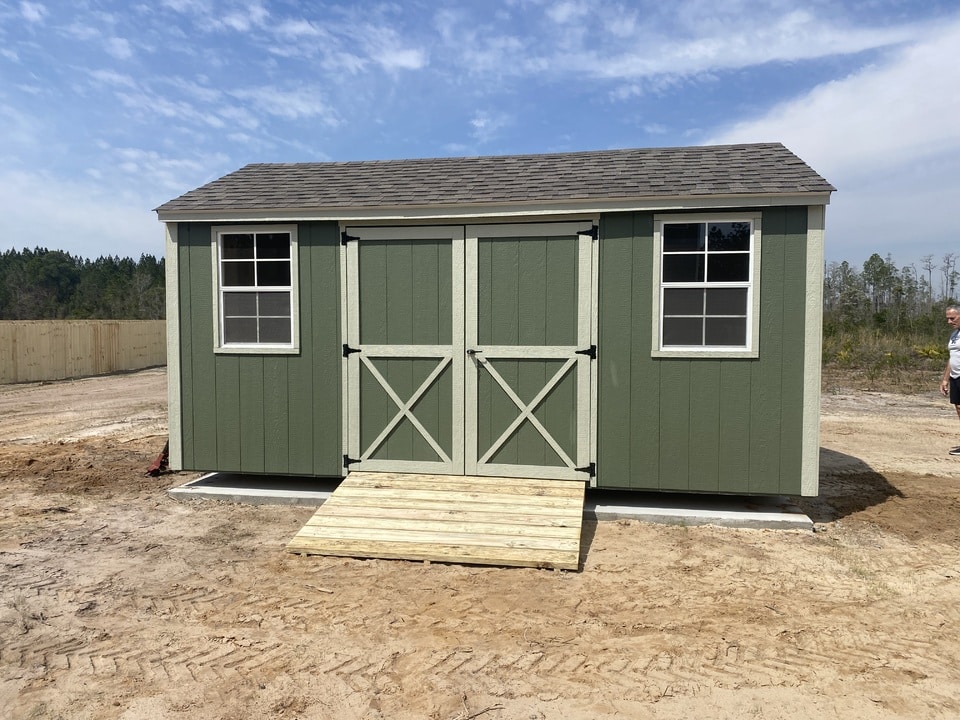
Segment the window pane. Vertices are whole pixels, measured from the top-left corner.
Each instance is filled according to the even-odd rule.
[[[706,290],[706,315],[732,315],[745,316],[747,309],[747,288],[711,288]]]
[[[708,251],[750,251],[750,223],[742,222],[722,222],[720,223],[710,223],[708,235]]]
[[[259,293],[259,312],[260,316],[282,317],[286,318],[290,317],[290,292],[280,292],[278,293]]]
[[[266,258],[290,258],[290,237],[288,233],[258,233],[256,237],[256,245],[257,257],[261,259]]]
[[[703,343],[703,318],[663,318],[663,346],[670,346],[691,345],[700,347]]]
[[[223,294],[224,314],[225,317],[237,317],[244,316],[251,317],[256,316],[257,310],[256,293],[248,292],[232,292]]]
[[[663,282],[702,282],[704,278],[704,256],[700,254],[692,254],[688,255],[663,255]]]
[[[258,281],[258,286],[290,286],[290,261],[267,261],[257,263]]]
[[[254,280],[254,264],[251,260],[250,262],[222,262],[223,277],[222,281],[224,286],[252,286],[255,284]]]
[[[708,282],[726,282],[749,281],[749,253],[724,254],[709,255],[707,279]]]
[[[224,318],[224,343],[257,343],[257,320],[254,318]]]
[[[697,288],[670,288],[664,290],[663,315],[695,315],[699,316],[703,315],[704,295],[704,290]]]
[[[706,318],[706,327],[705,336],[707,345],[716,346],[738,346],[742,347],[746,345],[746,318]]]
[[[245,259],[254,257],[254,240],[252,234],[225,234],[221,236],[221,251],[223,259]]]
[[[663,252],[690,251],[702,251],[705,246],[705,223],[669,223],[663,225],[662,232]]]
[[[259,339],[261,343],[290,343],[291,339],[291,324],[289,318],[284,319],[278,318],[260,318],[259,323],[260,335]]]

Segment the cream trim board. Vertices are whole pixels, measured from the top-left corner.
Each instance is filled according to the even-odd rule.
[[[626,212],[663,212],[756,207],[827,205],[830,200],[830,193],[788,193],[790,194],[677,196],[547,202],[541,201],[506,203],[477,203],[452,206],[436,205],[413,205],[407,206],[264,209],[182,210],[157,211],[160,222],[230,222],[234,223],[312,221],[332,221],[344,224],[359,224],[370,221],[403,222],[401,221],[495,219],[527,217],[547,220],[562,214],[594,217],[603,213]]]
[[[593,225],[593,220],[572,221],[499,224],[476,224],[466,225],[465,233],[467,240],[476,240],[480,238],[513,237],[544,237],[553,235],[560,236],[570,236],[590,230]]]
[[[588,462],[595,461],[595,473],[589,480],[589,487],[597,487],[598,479],[600,475],[598,449],[598,402],[599,362],[590,362],[590,429]],[[590,344],[599,346],[599,231],[598,238],[591,238],[591,317]],[[598,216],[593,223],[599,227],[600,221]]]
[[[211,235],[213,304],[214,353],[221,354],[284,355],[300,353],[299,245],[296,225],[259,225],[241,225],[215,226],[211,228]],[[263,232],[290,233],[291,244],[291,344],[224,344],[220,308],[221,289],[220,280],[220,249],[219,237],[224,234],[235,233],[265,233]]]
[[[354,242],[341,245],[341,252],[344,259],[344,271],[343,294],[345,301],[347,321],[344,326],[345,338],[344,343],[350,347],[355,348],[359,345],[359,293],[352,287],[357,283],[359,265],[358,244]],[[360,361],[357,353],[350,353],[345,360],[345,379],[346,391],[343,401],[345,406],[350,408],[348,415],[348,423],[345,427],[345,454],[352,458],[360,458],[360,425],[359,408],[360,386]],[[343,474],[348,475],[349,468],[344,466]]]
[[[349,378],[350,380],[349,356],[344,355],[341,359],[341,449],[344,457],[348,456],[350,451],[349,441],[352,418],[357,412],[351,411]],[[338,254],[340,269],[340,294],[341,338],[342,344],[347,345],[349,341],[349,323],[352,317],[349,310],[349,302],[347,278],[348,274],[347,266],[348,262],[346,247],[341,243]],[[348,473],[348,468],[343,464],[341,473],[345,478]],[[338,228],[341,234],[346,230],[341,224]]]
[[[801,474],[801,496],[816,496],[819,492],[819,466],[822,333],[822,304],[824,255],[825,206],[817,205],[808,207],[807,232],[804,366],[804,385],[802,425]]]
[[[576,359],[577,385],[577,442],[575,467],[584,467],[589,465],[592,457],[591,434],[593,409],[592,402],[592,366],[597,365],[596,361],[585,355],[573,355]],[[577,328],[579,349],[586,349],[591,345],[594,307],[592,291],[593,285],[593,239],[587,234],[580,234],[578,238],[578,313]]]
[[[762,230],[761,214],[741,214],[706,213],[702,214],[654,215],[653,258],[651,357],[717,358],[758,358],[759,352],[760,294]],[[722,347],[716,346],[663,348],[661,339],[662,295],[662,228],[665,223],[686,223],[691,222],[751,222],[751,258],[747,326],[748,333],[746,347]],[[720,283],[715,287],[725,287]]]
[[[180,352],[179,270],[178,223],[166,223],[165,228],[165,260],[166,274],[165,281],[166,303],[167,363],[167,375],[169,466],[171,470],[181,470],[183,465],[182,430],[182,406],[181,402],[182,384]]]

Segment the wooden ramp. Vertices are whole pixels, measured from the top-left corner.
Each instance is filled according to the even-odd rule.
[[[577,481],[351,472],[286,547],[293,553],[514,566],[578,569],[585,484]]]

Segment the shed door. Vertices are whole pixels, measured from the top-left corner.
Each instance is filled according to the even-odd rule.
[[[346,452],[350,469],[420,473],[463,474],[463,370],[465,361],[462,310],[463,227],[429,227],[425,228],[348,228],[345,254],[347,390]]]
[[[383,471],[588,480],[591,455],[593,374],[589,352],[593,325],[593,245],[588,222],[453,227],[347,228],[346,261],[347,419],[346,450],[350,469]]]
[[[470,226],[466,230],[465,335],[468,358],[465,371],[466,474],[588,480],[591,448],[591,411],[592,259],[591,222],[526,225]]]

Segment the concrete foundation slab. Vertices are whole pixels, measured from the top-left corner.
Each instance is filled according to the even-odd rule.
[[[655,493],[589,489],[584,506],[584,519],[597,521],[631,519],[649,522],[691,526],[708,524],[726,527],[813,530],[813,521],[797,507],[788,496],[748,497],[703,494]],[[167,491],[170,496],[179,500],[202,498],[249,504],[278,504],[319,507],[340,483],[340,478],[308,478],[212,473]]]

